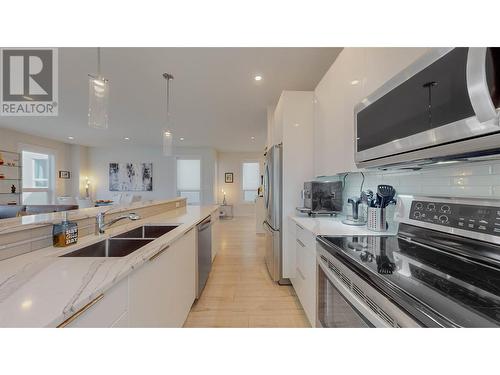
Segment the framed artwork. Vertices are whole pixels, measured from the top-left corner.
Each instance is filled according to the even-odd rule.
[[[153,191],[152,163],[109,163],[109,191]]]
[[[233,183],[234,181],[233,173],[231,172],[226,172],[225,175],[225,183]]]
[[[70,175],[71,175],[70,171],[61,171],[63,170],[59,171],[59,178],[62,179],[70,179]]]

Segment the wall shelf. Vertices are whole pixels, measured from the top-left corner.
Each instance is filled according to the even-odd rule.
[[[0,150],[0,157],[3,162],[0,166],[0,171],[4,176],[4,178],[0,178],[0,188],[4,191],[0,191],[0,205],[9,204],[20,204],[22,191],[22,174],[21,155],[20,153],[4,150]],[[15,185],[16,189],[15,193],[10,192],[11,185]],[[18,178],[11,178],[16,176]]]

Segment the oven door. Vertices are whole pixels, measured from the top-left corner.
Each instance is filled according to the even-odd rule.
[[[354,305],[352,299],[340,292],[338,287],[335,286],[336,282],[330,279],[324,269],[322,264],[318,263],[318,273],[317,326],[325,328],[354,328],[375,327],[368,319],[367,320]]]

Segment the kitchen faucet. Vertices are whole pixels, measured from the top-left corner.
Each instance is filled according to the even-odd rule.
[[[96,235],[105,233],[105,228],[108,227],[117,222],[124,219],[128,219],[133,221],[141,219],[142,218],[138,215],[134,213],[129,213],[129,214],[118,217],[112,220],[107,223],[105,223],[105,212],[100,212],[96,217],[95,233]]]

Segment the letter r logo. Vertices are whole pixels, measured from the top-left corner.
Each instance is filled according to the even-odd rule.
[[[21,102],[26,101],[49,102],[53,101],[53,51],[50,49],[30,50],[18,49],[2,49],[3,83],[3,101],[12,101]]]

